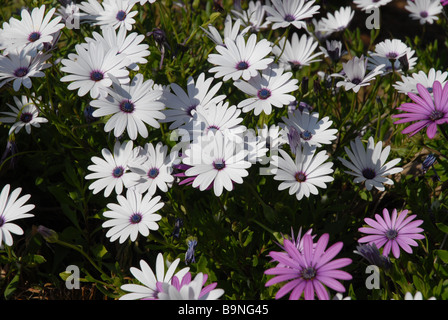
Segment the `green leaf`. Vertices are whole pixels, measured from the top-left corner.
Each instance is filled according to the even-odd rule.
[[[12,295],[16,289],[17,289],[20,276],[20,273],[17,273],[9,283],[6,288],[4,292],[4,298],[8,300]]]
[[[34,254],[29,254],[23,258],[23,262],[29,267],[34,267],[47,261],[46,260],[42,255]]]
[[[448,234],[448,226],[442,223],[436,223],[436,226],[443,232],[447,234]]]
[[[448,263],[448,251],[446,250],[434,250],[434,251],[439,258],[443,260],[442,261],[445,263]]]

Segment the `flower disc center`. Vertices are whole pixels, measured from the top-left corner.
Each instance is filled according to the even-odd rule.
[[[30,70],[26,67],[21,67],[19,68],[14,71],[14,75],[17,77],[23,77],[27,75],[29,71]]]
[[[435,111],[432,111],[429,117],[430,120],[435,121],[440,119],[443,118],[444,114],[442,111],[438,110],[433,110]]]
[[[398,235],[398,232],[396,230],[392,229],[389,230],[385,233],[387,234],[385,234],[388,239],[391,240],[395,239]]]
[[[306,130],[300,133],[300,137],[304,140],[308,141],[309,140],[313,137],[313,135],[310,131]]]
[[[219,171],[225,168],[225,164],[224,160],[219,160],[221,161],[214,161],[213,164],[214,168]]]
[[[33,32],[29,35],[28,39],[30,42],[34,42],[40,39],[41,35],[39,32]]]
[[[140,222],[141,222],[142,218],[142,215],[139,213],[135,213],[131,215],[130,219],[130,223],[132,224],[136,224]]]
[[[260,89],[257,94],[258,98],[262,100],[268,99],[271,95],[271,91],[269,89],[265,88],[261,89]]]
[[[113,177],[117,178],[121,177],[124,173],[124,168],[120,166],[119,166],[115,168],[114,168],[112,172]]]
[[[376,175],[375,170],[368,168],[366,168],[362,170],[362,174],[366,179],[370,180],[376,177]]]
[[[308,267],[302,270],[302,275],[303,279],[308,280],[310,280],[316,277],[316,270],[312,267]]]
[[[120,103],[119,107],[122,112],[127,113],[132,113],[135,109],[135,107],[133,103],[129,100],[124,100]]]
[[[236,69],[239,70],[244,70],[249,68],[249,64],[247,63],[248,62],[243,61],[239,62],[236,66]]]
[[[127,15],[125,11],[121,10],[117,13],[116,18],[117,20],[121,21],[125,20],[125,19]]]
[[[306,174],[302,172],[297,172],[295,175],[296,182],[297,181],[301,183],[306,181]]]
[[[22,113],[20,117],[20,121],[22,121],[24,123],[29,123],[33,118],[32,114],[27,112],[23,113]]]
[[[93,81],[97,82],[102,80],[103,78],[104,80],[104,75],[101,71],[95,70],[90,73],[90,79]]]
[[[154,179],[159,175],[159,169],[157,168],[151,168],[148,172],[148,174],[147,174],[149,178]]]

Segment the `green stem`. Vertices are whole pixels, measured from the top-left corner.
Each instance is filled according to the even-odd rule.
[[[61,245],[69,248],[74,250],[78,252],[86,258],[92,265],[95,269],[99,271],[104,279],[110,279],[110,277],[106,274],[104,272],[85,252],[80,248],[74,245],[58,239],[56,242],[57,243]]]
[[[438,127],[440,130],[440,131],[444,137],[447,141],[448,143],[448,134],[445,129],[443,125],[442,123],[442,125],[438,125]]]

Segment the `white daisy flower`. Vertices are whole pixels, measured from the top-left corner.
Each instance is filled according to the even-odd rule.
[[[334,180],[329,174],[333,173],[332,162],[323,163],[330,157],[324,150],[316,154],[316,148],[308,145],[304,145],[296,149],[294,161],[283,149],[279,150],[279,156],[274,156],[277,164],[278,168],[273,171],[275,175],[274,180],[282,181],[277,189],[282,190],[289,189],[289,195],[295,194],[299,202],[304,196],[309,198],[310,194],[317,195],[318,191],[317,187],[326,189],[326,184]]]
[[[225,38],[225,46],[216,46],[216,49],[220,54],[209,54],[208,61],[216,66],[211,68],[209,72],[216,73],[214,77],[217,78],[223,77],[223,81],[226,81],[230,79],[236,80],[242,77],[244,80],[248,80],[252,77],[257,75],[258,70],[266,69],[273,60],[274,59],[265,57],[272,52],[272,48],[270,43],[267,39],[263,39],[257,42],[257,34],[251,34],[246,43],[243,36],[239,35],[234,42],[229,38]]]
[[[90,180],[96,180],[88,187],[92,190],[94,195],[104,189],[104,196],[108,197],[114,189],[117,194],[122,194],[123,187],[129,188],[136,184],[140,177],[138,174],[129,171],[129,163],[134,159],[133,142],[129,141],[122,144],[118,141],[117,141],[114,146],[113,154],[106,148],[102,148],[102,153],[103,159],[95,156],[91,158],[93,165],[89,165],[87,169],[94,172],[86,175],[85,179]]]
[[[17,96],[13,96],[16,106],[16,107],[11,105],[7,103],[12,112],[0,112],[8,117],[0,117],[0,122],[5,123],[13,123],[9,131],[9,135],[14,132],[16,135],[23,127],[29,135],[31,132],[31,126],[38,128],[40,127],[40,123],[45,123],[49,121],[45,118],[39,116],[39,111],[35,104],[25,96],[23,94],[21,102]]]
[[[95,41],[102,45],[105,51],[107,51],[115,47],[118,48],[117,54],[123,54],[129,59],[129,64],[127,67],[135,71],[139,70],[138,64],[145,64],[149,61],[144,57],[150,56],[149,45],[141,43],[146,37],[135,32],[128,34],[125,28],[120,28],[117,32],[111,27],[106,27],[102,29],[102,34],[93,31],[93,39],[88,37],[85,38],[86,44],[83,44],[86,49],[88,49],[88,43],[94,41]]]
[[[351,150],[345,146],[345,150],[351,162],[345,159],[339,157],[339,160],[352,171],[344,171],[347,173],[355,176],[354,183],[358,183],[365,182],[366,189],[370,191],[374,187],[380,191],[384,191],[385,189],[384,184],[392,185],[395,182],[384,176],[395,174],[401,172],[404,168],[393,168],[400,162],[401,158],[397,158],[386,163],[388,157],[390,152],[390,146],[386,146],[383,151],[381,141],[375,145],[373,137],[368,138],[367,146],[365,149],[360,137],[356,137],[355,141],[351,141]]]
[[[393,86],[398,92],[406,94],[410,92],[418,94],[417,84],[421,84],[432,94],[433,86],[435,81],[439,81],[443,87],[447,81],[448,73],[447,71],[436,70],[432,67],[427,74],[421,70],[417,73],[414,73],[410,76],[406,76],[402,75],[401,81],[397,81]]]
[[[168,146],[164,145],[160,142],[158,142],[154,149],[153,143],[146,143],[144,149],[143,154],[146,159],[142,163],[129,165],[131,171],[139,174],[140,178],[137,185],[133,187],[138,192],[143,193],[147,192],[152,195],[155,195],[157,188],[163,192],[167,192],[169,187],[171,187],[175,177],[172,175],[173,167],[172,167],[176,159],[175,153],[168,154]]]
[[[297,79],[291,79],[293,75],[292,72],[283,73],[283,68],[280,68],[275,65],[272,65],[247,81],[237,80],[233,85],[251,97],[238,103],[238,108],[241,108],[243,112],[247,113],[253,110],[256,116],[263,112],[268,115],[272,113],[272,106],[279,108],[281,108],[295,100],[295,97],[289,93],[293,92],[299,88]]]
[[[312,30],[306,30],[307,32],[310,36],[314,36],[317,40],[322,41],[326,40],[332,33],[333,32],[326,31],[326,26],[322,20],[318,20],[314,17],[311,21],[313,28]]]
[[[140,5],[143,5],[147,3],[151,3],[149,4],[155,3],[156,0],[130,0],[134,2],[134,3],[138,3],[139,1]]]
[[[229,191],[233,190],[233,183],[243,184],[243,178],[249,174],[247,170],[252,164],[245,160],[247,154],[247,150],[239,150],[236,146],[236,144],[220,131],[212,132],[210,130],[208,135],[201,136],[198,140],[193,142],[185,152],[185,157],[182,159],[184,164],[191,166],[185,173],[188,177],[195,177],[192,185],[194,188],[198,187],[202,191],[213,185],[214,194],[219,197],[225,189]]]
[[[373,56],[383,57],[391,60],[397,60],[401,57],[407,54],[410,49],[405,43],[398,39],[387,39],[375,45],[375,51],[370,54]]]
[[[395,72],[403,73],[404,66],[402,62],[404,58],[407,70],[410,70],[414,68],[417,62],[417,57],[414,57],[415,51],[408,47],[404,55],[398,59],[393,60],[383,56],[375,55],[371,52],[369,52],[370,57],[368,59],[367,70],[374,70],[378,67],[382,65],[381,69],[379,70],[383,71],[383,75],[387,74],[395,70]]]
[[[322,30],[330,34],[336,32],[340,32],[346,29],[352,20],[354,16],[355,12],[349,7],[342,7],[333,13],[327,13],[327,16],[321,19],[323,25]]]
[[[260,31],[269,28],[270,22],[265,20],[266,16],[265,9],[260,0],[256,1],[256,2],[252,1],[248,2],[248,9],[241,12],[233,9],[231,11],[237,18],[241,19],[243,27],[250,27],[251,32],[256,33]]]
[[[14,50],[5,56],[0,56],[0,88],[7,83],[13,81],[13,90],[18,91],[22,85],[30,90],[32,83],[31,78],[36,77],[45,77],[43,70],[51,66],[51,64],[45,62],[52,56],[49,54],[45,54],[41,52],[34,56],[28,54],[28,51],[24,50],[16,51],[18,50]]]
[[[291,38],[291,42],[283,38],[279,41],[279,45],[274,46],[272,51],[279,59],[279,65],[286,71],[293,69],[297,69],[305,66],[309,66],[312,62],[322,61],[319,59],[314,59],[323,53],[321,52],[313,53],[318,45],[318,42],[314,41],[313,37],[308,37],[304,34],[299,38],[298,34],[294,33]]]
[[[292,129],[296,130],[300,138],[300,143],[304,145],[306,144],[312,146],[321,147],[323,143],[327,145],[332,143],[332,141],[336,139],[337,129],[329,129],[333,122],[326,116],[319,120],[319,114],[315,112],[310,113],[307,111],[294,110],[293,112],[288,114],[288,117],[281,117],[285,125],[286,125],[284,129],[288,134]]]
[[[324,47],[320,46],[320,50],[322,51],[325,57],[329,57],[333,62],[338,62],[347,52],[348,51],[344,50],[342,42],[337,40],[326,40],[326,47]]]
[[[220,131],[223,133],[236,139],[239,137],[241,138],[243,133],[246,131],[246,127],[240,124],[244,121],[240,116],[241,110],[234,105],[230,106],[228,102],[221,101],[217,104],[208,104],[207,109],[200,105],[199,105],[196,110],[191,121],[185,125],[179,128],[187,131],[190,137],[191,141],[195,141],[199,137],[203,135],[207,135],[209,131],[213,132]]]
[[[137,74],[129,84],[120,84],[113,80],[113,87],[108,90],[108,96],[104,98],[100,97],[98,100],[94,100],[89,103],[92,107],[97,108],[92,115],[98,117],[112,115],[108,120],[104,128],[105,132],[109,132],[114,130],[114,136],[118,138],[122,135],[125,130],[131,140],[135,140],[139,135],[144,138],[148,138],[148,131],[146,124],[154,128],[160,128],[159,119],[164,119],[165,115],[162,112],[164,105],[162,102],[158,101],[163,94],[162,90],[153,89],[154,82],[151,80],[144,81],[142,74]]]
[[[298,29],[302,28],[306,29],[306,24],[304,20],[310,18],[317,13],[321,6],[317,5],[313,5],[315,2],[315,0],[272,0],[272,6],[266,4],[264,7],[268,15],[266,19],[272,23],[272,29],[283,28],[288,28],[291,24]]]
[[[196,80],[191,76],[188,78],[186,92],[176,83],[171,83],[170,87],[173,92],[166,90],[162,96],[161,100],[165,105],[167,109],[162,112],[166,115],[166,119],[162,122],[172,122],[168,129],[172,130],[175,129],[188,122],[192,119],[195,109],[201,104],[205,109],[210,104],[216,104],[225,99],[226,95],[216,95],[223,83],[221,82],[216,83],[212,88],[211,85],[214,79],[215,78],[205,78],[205,73],[201,73]]]
[[[69,54],[68,58],[61,61],[64,66],[60,70],[69,74],[59,79],[63,82],[71,82],[68,86],[69,91],[78,89],[78,95],[83,96],[89,91],[91,96],[94,100],[100,96],[104,97],[108,94],[106,89],[112,85],[111,75],[115,78],[122,84],[130,82],[129,76],[129,72],[125,67],[130,64],[128,58],[124,55],[118,54],[118,48],[111,48],[107,51],[102,45],[95,42],[90,42],[87,49],[80,44],[75,46],[76,54]]]
[[[422,293],[419,291],[418,291],[414,294],[416,295],[412,295],[412,293],[408,292],[406,292],[404,299],[405,300],[424,300],[423,297]],[[436,300],[435,296],[430,298],[426,299],[428,300]]]
[[[78,8],[81,10],[80,14],[81,20],[86,22],[93,23],[95,22],[100,14],[100,13],[104,12],[104,9],[100,2],[96,0],[87,0],[77,4]]]
[[[140,269],[133,267],[129,268],[132,275],[142,284],[125,284],[121,286],[122,290],[130,292],[120,297],[119,300],[133,300],[156,299],[159,292],[157,287],[157,283],[171,283],[171,281],[174,276],[181,280],[185,274],[189,271],[190,267],[185,267],[175,273],[176,269],[179,265],[180,259],[178,258],[171,263],[164,261],[163,255],[160,252],[157,256],[155,268],[155,273],[145,260],[140,260]],[[165,264],[167,264],[167,269],[165,273]]]
[[[120,28],[124,28],[129,31],[132,27],[135,22],[133,18],[139,11],[130,11],[134,5],[134,1],[126,0],[104,0],[102,3],[104,10],[99,12],[99,14],[96,18],[94,25],[98,25],[102,28],[110,26],[115,29]]]
[[[160,284],[161,290],[158,294],[158,299],[161,300],[216,300],[220,298],[224,293],[224,289],[215,289],[216,283],[211,284],[203,288],[207,280],[208,276],[200,272],[196,276],[192,281],[191,278],[191,274],[187,273],[182,280],[182,282],[175,277],[174,276],[171,284],[165,282]],[[185,279],[188,277],[187,281]]]
[[[443,7],[439,0],[414,0],[412,1],[408,0],[405,9],[410,12],[410,17],[415,20],[419,20],[422,25],[426,23],[432,24],[439,19],[437,15],[443,12]]]
[[[346,91],[353,90],[356,94],[362,86],[366,86],[370,85],[370,81],[374,79],[378,75],[383,73],[382,69],[385,65],[380,65],[366,75],[367,69],[368,58],[364,58],[364,56],[359,57],[354,57],[346,63],[342,63],[343,67],[343,75],[339,74],[331,74],[335,77],[341,77],[345,79],[336,83],[336,86],[339,87],[344,86]]]
[[[0,247],[2,247],[4,242],[8,246],[13,246],[13,241],[12,234],[22,235],[24,232],[19,226],[11,222],[18,219],[33,217],[35,215],[27,213],[36,207],[34,204],[24,204],[30,199],[31,195],[24,195],[18,198],[22,188],[17,188],[10,193],[10,185],[6,184],[3,188],[0,194]]]
[[[82,14],[81,13],[78,5],[72,1],[70,0],[71,1],[66,1],[66,2],[65,6],[63,6],[59,7],[56,13],[56,14],[60,16],[62,20],[65,24],[65,26],[71,29],[75,27],[78,27],[78,25],[81,21]]]
[[[276,124],[272,124],[271,127],[264,123],[263,127],[257,127],[257,137],[260,138],[261,144],[258,150],[262,152],[264,146],[267,150],[256,160],[263,164],[267,164],[269,163],[272,167],[276,165],[271,163],[275,154],[276,156],[280,147],[288,142],[286,131]],[[270,170],[273,168],[264,168],[263,172],[267,174],[271,174]]]
[[[110,228],[105,235],[113,242],[118,239],[120,244],[125,242],[129,238],[133,243],[139,234],[145,237],[149,235],[150,231],[154,231],[158,230],[159,226],[157,222],[161,220],[162,215],[155,213],[164,206],[164,202],[160,202],[161,197],[157,196],[153,198],[151,194],[147,193],[144,197],[141,193],[128,189],[125,197],[121,195],[117,195],[118,204],[114,203],[107,204],[108,211],[103,212],[103,216],[109,219],[102,224],[102,228]]]
[[[353,3],[357,5],[357,7],[364,11],[368,10],[369,9],[378,8],[387,4],[391,2],[393,0],[354,0]]]
[[[256,134],[254,130],[250,129],[245,132],[244,139],[244,150],[247,150],[247,155],[246,160],[253,164],[260,162],[265,161],[266,155],[269,150],[266,146],[266,140],[262,137]],[[264,164],[267,162],[262,162]]]
[[[34,8],[30,14],[25,8],[21,12],[21,20],[12,17],[9,21],[9,28],[7,32],[0,33],[0,47],[5,47],[4,55],[17,49],[18,51],[25,50],[32,56],[36,55],[38,51],[43,49],[45,43],[52,43],[54,38],[64,26],[64,24],[60,23],[62,17],[56,17],[51,20],[52,17],[56,10],[56,8],[51,8],[45,16],[45,5],[43,5],[39,8]]]
[[[202,27],[200,27],[213,42],[217,45],[225,46],[223,39],[228,38],[235,41],[238,35],[244,36],[251,28],[247,27],[241,30],[241,20],[237,19],[233,25],[231,15],[227,15],[225,20],[223,34],[222,38],[220,33],[214,26],[210,25],[208,27],[209,31]]]

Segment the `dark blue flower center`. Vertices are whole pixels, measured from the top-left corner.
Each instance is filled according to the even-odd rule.
[[[297,172],[295,175],[295,177],[296,181],[301,183],[306,181],[306,174],[302,172]]]
[[[124,173],[124,168],[120,166],[119,166],[115,168],[114,168],[112,172],[113,177],[117,178],[121,177]]]
[[[247,62],[243,61],[242,61],[238,63],[236,67],[237,70],[244,70],[249,68],[249,64]]]
[[[285,21],[290,22],[294,21],[296,20],[294,15],[290,14],[288,14],[284,17]]]
[[[357,85],[362,82],[362,79],[359,78],[355,78],[351,80],[352,83],[356,85]]]
[[[424,11],[422,11],[421,13],[420,11],[420,15],[423,19],[424,18],[428,17],[428,12]]]
[[[210,130],[213,132],[219,131],[220,128],[218,126],[214,125],[211,125],[207,127],[207,131]]]
[[[130,223],[132,224],[136,224],[140,222],[141,222],[142,218],[142,215],[139,213],[133,213],[130,218]]]
[[[153,179],[157,177],[159,173],[159,169],[157,168],[152,168],[148,171],[147,176],[152,179]]]
[[[27,75],[29,71],[28,67],[21,67],[19,68],[14,71],[14,75],[17,77],[23,77]]]
[[[28,39],[30,42],[34,42],[40,39],[41,35],[39,32],[33,32],[29,35]]]
[[[257,94],[258,98],[262,100],[268,99],[271,95],[271,91],[270,90],[266,88],[263,88],[259,90]]]
[[[365,178],[369,180],[375,178],[376,176],[375,170],[368,168],[366,168],[362,170],[362,174],[364,177]]]
[[[20,121],[24,122],[22,123],[27,123],[31,121],[33,118],[32,114],[27,112],[23,113],[22,113],[20,117]]]
[[[302,132],[301,131],[300,136],[302,139],[307,141],[311,139],[313,136],[311,132],[307,130],[306,130]]]
[[[121,21],[125,20],[125,19],[127,15],[125,11],[121,10],[117,13],[116,18],[117,20]]]
[[[306,280],[310,280],[316,277],[316,270],[312,267],[307,267],[302,270],[302,278]]]
[[[387,234],[385,234],[388,239],[391,240],[395,239],[398,235],[398,232],[396,230],[392,229],[389,230],[385,233]]]
[[[390,52],[386,54],[386,57],[389,59],[396,59],[398,57],[398,53],[394,52]]]
[[[428,87],[426,88],[429,93],[433,93],[433,88],[432,87]]]
[[[224,160],[220,160],[220,161],[213,162],[213,165],[215,169],[219,171],[220,170],[221,170],[225,168],[225,164]]]
[[[440,119],[444,117],[444,112],[443,112],[439,110],[434,110],[434,112],[433,110],[429,116],[429,118],[431,121],[435,121]]]
[[[135,109],[135,107],[133,103],[129,100],[124,100],[120,103],[119,107],[122,112],[127,113],[132,113]]]
[[[188,107],[186,111],[187,115],[190,115],[188,116],[193,117],[193,111],[196,110],[197,105],[192,105]]]
[[[90,79],[93,81],[102,81],[100,80],[104,79],[104,75],[103,72],[102,72],[98,70],[95,70],[90,73]]]

